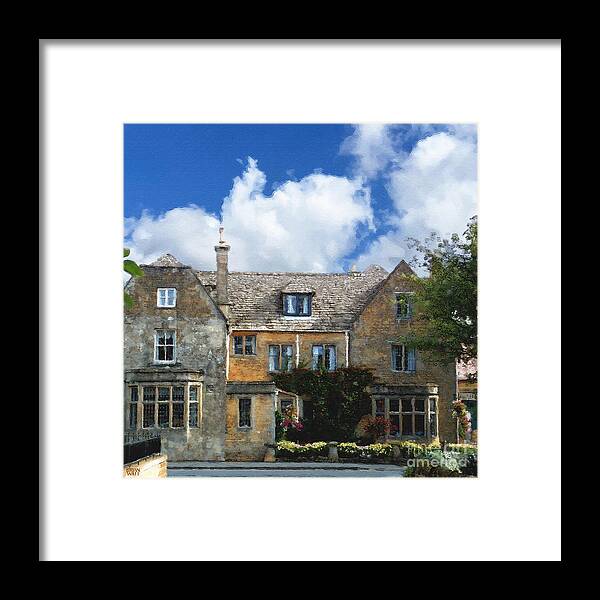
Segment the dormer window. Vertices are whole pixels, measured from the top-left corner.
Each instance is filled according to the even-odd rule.
[[[310,316],[312,307],[311,294],[301,293],[287,294],[283,294],[283,314],[287,316]]]
[[[176,307],[176,288],[157,288],[157,307],[167,308]]]

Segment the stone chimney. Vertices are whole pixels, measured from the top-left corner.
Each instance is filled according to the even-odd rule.
[[[361,276],[361,272],[359,271],[358,270],[356,264],[353,264],[348,272],[348,275],[353,276]]]
[[[223,234],[224,228],[220,226],[219,230],[220,238],[219,243],[215,247],[217,268],[216,277],[216,283],[217,303],[225,315],[228,316],[230,302],[228,298],[228,254],[231,247],[223,240]]]

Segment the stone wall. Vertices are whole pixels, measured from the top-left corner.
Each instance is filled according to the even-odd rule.
[[[126,383],[137,383],[143,375],[146,381],[153,379],[166,383],[184,377],[193,382],[198,381],[202,382],[202,401],[200,407],[200,427],[179,429],[160,430],[164,449],[170,460],[224,460],[225,418],[226,321],[215,303],[189,267],[163,267],[143,266],[145,276],[130,280],[125,290],[133,297],[133,307],[125,310],[124,337],[124,366]],[[171,365],[154,364],[154,338],[156,329],[172,329],[176,331],[176,363]],[[177,288],[176,308],[157,308],[156,291],[158,287]],[[129,399],[125,385],[125,403]]]
[[[123,468],[123,476],[127,478],[137,477],[140,478],[162,478],[167,476],[167,456],[164,454],[155,454],[127,464]]]
[[[232,383],[228,385],[226,405],[226,427],[225,456],[226,460],[239,461],[263,461],[265,454],[265,443],[275,443],[275,387],[271,384],[250,384]],[[239,398],[251,398],[251,428],[239,428]]]
[[[344,332],[289,332],[267,331],[233,330],[230,337],[229,379],[233,381],[271,381],[272,377],[268,371],[269,345],[275,344],[291,345],[293,349],[293,364],[296,365],[296,356],[299,356],[299,364],[310,368],[312,360],[312,345],[336,345],[337,367],[346,367],[346,338]],[[256,355],[235,355],[233,347],[235,335],[256,335]]]
[[[409,292],[412,288],[411,281],[404,276],[413,273],[408,266],[401,262],[356,320],[350,338],[350,360],[352,366],[371,368],[379,384],[411,387],[412,386],[437,386],[439,395],[438,406],[439,437],[443,440],[456,441],[456,422],[451,416],[451,404],[456,394],[456,370],[454,364],[443,366],[426,364],[421,355],[416,354],[416,373],[400,373],[392,370],[391,346],[396,343],[401,343],[401,339],[416,325],[414,320],[397,320],[396,315],[395,292]]]

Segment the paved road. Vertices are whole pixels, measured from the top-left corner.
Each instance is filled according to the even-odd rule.
[[[404,468],[392,465],[337,464],[329,463],[225,463],[220,463],[183,462],[181,463],[169,463],[168,477],[399,477],[403,476]]]

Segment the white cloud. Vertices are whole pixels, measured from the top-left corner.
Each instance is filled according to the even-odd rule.
[[[390,220],[392,229],[375,240],[357,261],[360,268],[376,262],[389,270],[402,258],[408,259],[411,255],[406,242],[407,237],[423,239],[433,232],[446,236],[464,231],[469,218],[477,213],[477,161],[476,132],[472,126],[455,126],[443,132],[434,133],[420,140],[403,160],[398,160],[387,174],[387,191],[393,203],[394,211]]]
[[[392,159],[397,158],[397,153],[394,151],[389,133],[389,126],[381,124],[356,125],[354,133],[343,141],[340,148],[340,154],[356,156],[356,171],[368,178],[372,178],[385,168]]]
[[[230,192],[223,202],[221,218],[225,229],[225,239],[231,244],[230,265],[231,270],[289,271],[340,271],[342,259],[354,250],[364,229],[373,227],[370,191],[361,178],[350,178],[314,173],[298,181],[287,181],[277,186],[269,197],[265,195],[266,175],[259,169],[256,161],[249,157],[247,167],[242,176],[235,178]],[[126,242],[132,249],[132,258],[142,263],[150,262],[165,252],[170,252],[183,262],[201,269],[215,269],[214,243],[218,240],[219,218],[206,212],[198,206],[191,206],[173,209],[157,217],[144,213],[140,219],[127,219],[126,224]]]

